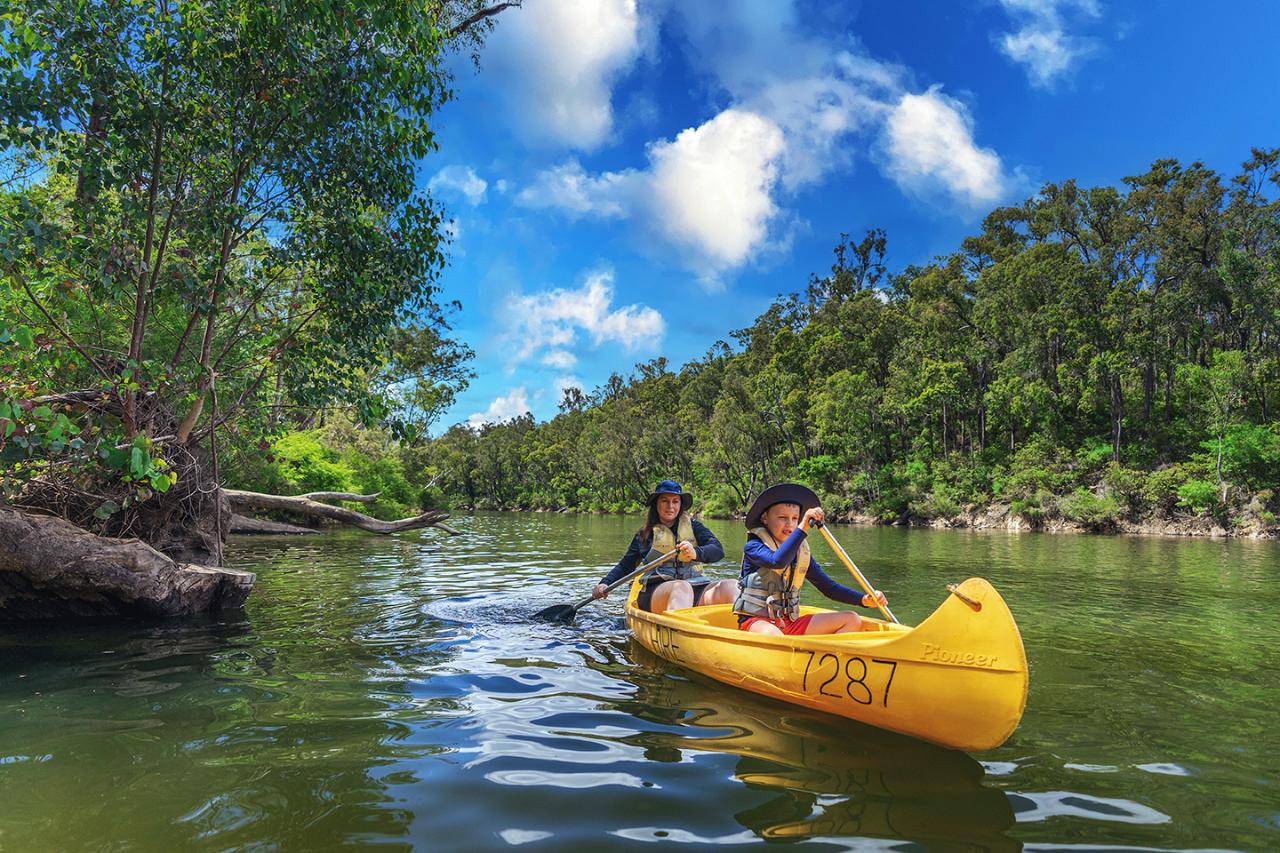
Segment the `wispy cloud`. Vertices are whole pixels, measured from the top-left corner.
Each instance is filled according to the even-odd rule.
[[[531,294],[515,294],[507,303],[505,339],[509,355],[508,368],[512,369],[540,351],[546,350],[541,362],[562,369],[569,367],[570,350],[587,342],[592,348],[611,342],[631,351],[659,343],[667,328],[660,314],[650,307],[637,304],[614,306],[613,272],[606,270],[590,273],[581,287],[573,289],[558,288]]]
[[[427,188],[430,192],[450,194],[465,199],[470,205],[475,206],[483,202],[486,196],[487,182],[480,178],[470,166],[451,165],[443,168],[432,177],[428,183]]]
[[[1079,62],[1096,48],[1091,40],[1068,33],[1067,19],[1097,18],[1101,12],[1096,0],[999,0],[1017,28],[1013,31],[1001,33],[997,40],[1000,50],[1014,62],[1024,65],[1031,83],[1040,88],[1050,88],[1070,73]]]
[[[549,351],[542,356],[541,363],[546,366],[564,370],[573,368],[577,363],[577,357],[572,353],[566,350],[557,349]]]
[[[630,198],[637,185],[635,171],[619,172],[606,172],[594,176],[587,173],[577,160],[572,160],[541,172],[532,183],[517,194],[516,202],[522,206],[538,209],[556,209],[575,219],[583,217],[614,218],[626,216],[632,204]]]

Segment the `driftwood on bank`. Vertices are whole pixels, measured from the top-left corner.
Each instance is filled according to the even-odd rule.
[[[228,568],[215,568],[178,562],[136,539],[117,539],[97,536],[61,518],[34,514],[0,505],[0,619],[31,619],[76,616],[183,616],[241,607],[254,584],[255,574]]]
[[[384,534],[426,527],[435,527],[451,535],[461,535],[459,531],[442,522],[449,516],[447,512],[435,510],[395,521],[383,521],[347,508],[322,503],[316,499],[372,502],[378,495],[355,495],[346,493],[318,492],[295,496],[283,496],[223,488],[222,492],[233,510],[242,515],[247,511],[275,510],[348,524],[370,532]],[[307,528],[299,528],[291,532],[298,532]]]

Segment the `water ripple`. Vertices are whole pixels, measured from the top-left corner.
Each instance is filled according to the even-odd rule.
[[[522,845],[535,850],[639,849],[656,843],[731,848],[799,841],[820,849],[1187,850],[1190,843],[1280,850],[1273,692],[1280,668],[1268,653],[1280,640],[1271,612],[1280,600],[1280,559],[1251,545],[847,528],[838,534],[910,622],[923,617],[946,595],[942,583],[976,573],[992,578],[1018,615],[1033,670],[1027,717],[1008,745],[976,758],[735,690],[662,662],[627,639],[619,594],[583,608],[571,625],[547,625],[528,618],[543,607],[580,601],[630,540],[635,519],[531,515],[463,515],[464,536],[450,540],[426,530],[381,537],[342,533],[311,539],[267,538],[234,542],[233,561],[260,573],[245,615],[196,622],[0,629],[0,847],[7,849],[255,850],[356,847],[472,851]],[[732,553],[741,525],[711,521]]]

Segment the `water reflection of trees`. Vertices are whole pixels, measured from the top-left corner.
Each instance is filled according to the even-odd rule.
[[[984,784],[983,766],[966,754],[789,705],[680,673],[633,641],[627,655],[640,665],[621,675],[638,687],[634,697],[617,703],[619,708],[649,721],[718,731],[714,734],[661,731],[640,732],[626,738],[654,760],[678,760],[683,750],[708,751],[739,756],[734,775],[748,787],[777,793],[772,799],[734,815],[738,822],[764,839],[781,840],[820,837],[868,837],[955,845],[956,849],[1017,850],[1021,845],[1006,835],[1015,818],[1006,794]]]
[[[48,758],[22,763],[22,784],[8,785],[0,822],[3,849],[98,849],[106,838],[121,849],[323,849],[377,842],[381,849],[412,849],[411,828],[418,815],[404,796],[420,780],[399,765],[444,747],[411,742],[413,727],[423,714],[410,682],[448,657],[431,643],[432,625],[420,613],[415,583],[394,561],[372,562],[380,553],[361,541],[330,537],[322,546],[256,546],[254,566],[263,576],[247,614],[218,619],[102,625],[38,625],[0,631],[0,742],[24,746],[0,751]]]

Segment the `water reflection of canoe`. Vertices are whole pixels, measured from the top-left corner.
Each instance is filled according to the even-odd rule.
[[[736,618],[727,604],[684,609],[656,615],[639,609],[635,603],[640,587],[639,580],[632,586],[626,612],[629,627],[640,643],[660,657],[734,686],[959,749],[977,751],[999,747],[1017,727],[1025,705],[1029,674],[1021,638],[1009,609],[997,591],[984,579],[972,578],[962,584],[926,619],[914,628],[863,617],[870,630],[847,634],[775,637],[738,631]],[[802,613],[827,612],[821,608],[803,607]]]
[[[714,734],[682,735],[680,729],[643,732],[634,736],[643,746],[657,754],[694,750],[739,756],[734,775],[749,787],[776,792],[776,796],[735,815],[739,823],[767,839],[790,839],[810,837],[873,837],[926,842],[940,841],[992,850],[1017,848],[1004,833],[1014,825],[1014,812],[1003,791],[984,785],[984,768],[970,756],[889,732],[856,725],[805,709],[676,677],[637,679],[636,710],[644,715],[670,708],[680,712],[682,723]],[[634,649],[633,656],[641,665],[659,663],[643,649]]]

